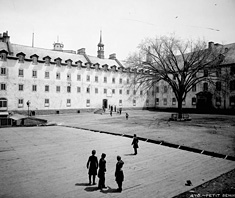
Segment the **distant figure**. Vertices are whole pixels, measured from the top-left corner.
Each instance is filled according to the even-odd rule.
[[[120,108],[119,113],[120,111],[120,116],[122,112],[122,108]]]
[[[139,148],[138,145],[138,139],[135,133],[133,139],[132,143],[134,150],[134,154],[137,155],[137,148]]]
[[[129,115],[126,111],[126,120],[128,120]]]
[[[113,106],[111,106],[111,111],[113,111]]]
[[[112,116],[112,110],[110,110],[110,116]]]
[[[87,164],[87,168],[90,170],[88,171],[89,177],[89,185],[91,185],[91,178],[93,175],[93,185],[97,184],[95,183],[95,179],[97,174],[98,164],[98,160],[96,156],[95,157],[96,151],[94,150],[92,150],[92,154],[89,158]]]
[[[124,162],[122,161],[120,156],[117,156],[117,160],[118,162],[116,164],[116,168],[115,173],[116,181],[118,185],[118,187],[117,191],[120,192],[122,191],[122,184],[124,180],[124,174],[122,168],[124,164]]]
[[[114,106],[114,112],[116,112],[116,106]]]
[[[104,153],[102,153],[101,158],[99,161],[99,168],[98,175],[99,179],[98,188],[102,190],[102,188],[106,188],[105,184],[105,180],[106,164],[106,159],[105,161],[106,154]]]
[[[105,106],[103,106],[103,111],[105,114]]]

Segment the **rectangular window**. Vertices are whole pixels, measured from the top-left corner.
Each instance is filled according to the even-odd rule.
[[[136,106],[136,100],[133,100],[133,106]]]
[[[86,80],[88,83],[90,80],[90,76],[88,74]]]
[[[208,83],[203,83],[203,91],[208,91]]]
[[[90,93],[90,88],[88,87],[86,92],[89,93]]]
[[[193,85],[192,88],[192,92],[196,92],[196,85]]]
[[[221,106],[221,97],[216,97],[216,106]]]
[[[24,100],[22,99],[18,99],[18,108],[22,108],[24,105]]]
[[[234,91],[235,89],[235,80],[231,80],[233,81],[230,81],[230,91]]]
[[[156,89],[156,93],[159,93],[159,86],[157,86]]]
[[[107,83],[107,77],[104,77],[104,83]]]
[[[167,86],[164,86],[164,93],[167,93]]]
[[[77,87],[77,93],[81,93],[81,87]]]
[[[185,100],[183,100],[182,103],[183,106],[187,105],[186,104]]]
[[[67,99],[67,107],[70,107],[71,105],[71,99]]]
[[[216,84],[216,89],[217,91],[221,91],[221,82],[217,81]]]
[[[204,77],[208,77],[208,70],[206,69],[204,69]]]
[[[217,68],[216,72],[216,76],[219,77],[221,76],[221,68]]]
[[[163,104],[166,105],[167,105],[167,98],[164,98],[163,100]]]
[[[23,84],[19,84],[19,91],[23,91],[24,89],[24,85]]]
[[[159,98],[156,98],[155,100],[155,104],[156,106],[159,105]]]
[[[176,98],[172,98],[172,105],[176,105]]]
[[[196,97],[193,97],[192,100],[192,104],[193,106],[196,105]]]
[[[0,102],[0,108],[6,109],[7,107],[7,100],[5,99],[1,99]]]
[[[49,92],[49,85],[45,85],[45,92]]]
[[[77,81],[81,81],[81,75],[79,73],[77,76]]]
[[[122,106],[122,100],[119,100],[119,106]]]
[[[32,76],[33,78],[37,78],[37,71],[35,70],[32,71]]]
[[[112,94],[115,94],[115,89],[112,89]]]
[[[19,69],[19,77],[23,77],[24,75],[24,70],[23,69]]]
[[[86,102],[86,106],[89,107],[90,107],[90,99],[87,99]]]
[[[115,82],[115,78],[112,78],[112,82],[114,85]]]
[[[119,92],[119,94],[122,94],[122,89],[120,89]]]
[[[0,86],[0,90],[2,90],[2,91],[6,90],[6,84],[5,83],[1,83]]]
[[[127,84],[129,84],[129,79],[127,79]]]
[[[95,82],[98,82],[98,76],[95,76]]]
[[[56,74],[56,79],[58,79],[59,81],[60,77],[60,73],[58,71]]]
[[[71,93],[71,86],[67,86],[67,93]]]
[[[44,107],[45,105],[45,107],[49,107],[49,99],[45,99]]]
[[[119,79],[119,84],[122,84],[122,78]]]
[[[37,91],[37,85],[32,85],[32,91],[35,92]]]
[[[143,91],[141,89],[140,91],[140,95],[143,95]]]
[[[1,66],[0,75],[6,75],[6,68],[2,67]]]
[[[133,95],[136,95],[136,90],[133,90]]]
[[[235,96],[232,96],[228,99],[230,99],[230,106],[235,106]]]
[[[67,81],[71,81],[71,74],[67,74]]]
[[[231,66],[230,69],[230,74],[233,75],[235,74],[235,66]]]
[[[95,93],[98,94],[98,88],[95,88]]]
[[[56,86],[56,92],[60,92],[60,86]]]
[[[104,89],[104,94],[107,94],[107,89]]]
[[[146,106],[149,106],[149,100],[147,98],[146,102]]]
[[[48,79],[50,78],[50,74],[47,70],[45,73],[45,78]]]
[[[130,90],[127,90],[127,95],[131,94],[130,93]]]

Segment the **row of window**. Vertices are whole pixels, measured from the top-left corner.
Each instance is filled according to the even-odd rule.
[[[38,71],[37,70],[33,70],[32,72],[32,76],[33,78],[37,78],[38,74]],[[18,74],[19,77],[24,77],[24,71],[23,69],[19,69]],[[0,74],[3,75],[7,75],[7,71],[6,68],[2,67],[1,69],[1,73]],[[50,79],[50,73],[49,71],[45,71],[45,73],[44,78],[46,79]],[[56,79],[59,80],[61,79],[61,73],[57,72],[56,75]],[[91,81],[91,76],[89,75],[86,76],[86,81],[89,82]],[[71,81],[71,75],[69,72],[67,75],[67,80],[70,81]],[[79,73],[77,76],[77,81],[81,81],[81,76]],[[121,78],[119,78],[119,84],[122,84],[123,83],[123,79]],[[95,82],[99,82],[99,80],[98,76],[95,76]],[[103,82],[106,83],[107,83],[107,77],[104,77]],[[116,79],[114,78],[112,78],[112,83],[116,83]],[[129,79],[127,79],[126,83],[129,84]]]

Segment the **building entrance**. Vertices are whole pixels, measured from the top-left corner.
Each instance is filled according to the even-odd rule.
[[[107,99],[103,99],[103,103],[102,106],[103,108],[107,108],[108,106],[108,100]]]

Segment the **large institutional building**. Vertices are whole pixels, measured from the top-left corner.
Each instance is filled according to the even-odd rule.
[[[163,82],[159,82],[153,90],[135,90],[129,86],[136,72],[127,68],[124,61],[118,60],[115,54],[111,54],[108,59],[104,57],[104,46],[101,35],[98,45],[97,56],[93,56],[87,55],[84,48],[75,51],[71,50],[63,50],[63,44],[58,42],[54,43],[54,49],[45,49],[15,44],[11,44],[8,32],[4,32],[0,37],[0,111],[11,112],[25,113],[29,110],[34,114],[42,114],[86,111],[109,107],[120,108],[177,108],[177,102],[171,89]],[[206,82],[198,84],[188,94],[186,99],[183,103],[183,108],[197,109],[200,105],[205,106],[210,102],[214,108],[221,109],[225,108],[230,109],[235,107],[235,80],[231,78],[228,84],[228,93],[223,94],[221,88],[224,82],[218,82],[215,89],[212,91]],[[230,44],[225,46],[228,52],[224,62],[221,66],[221,72],[223,73],[225,69],[229,71],[231,77],[235,75],[235,44]]]

